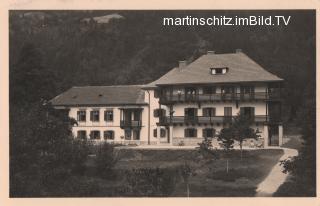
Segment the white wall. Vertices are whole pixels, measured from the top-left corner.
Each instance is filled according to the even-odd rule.
[[[69,111],[69,117],[73,118],[77,120],[77,111],[81,110],[85,110],[86,112],[86,121],[84,122],[78,122],[78,126],[75,126],[72,128],[73,134],[76,138],[77,134],[77,131],[81,130],[85,130],[87,133],[88,139],[89,137],[90,131],[96,130],[100,131],[101,140],[103,140],[103,132],[107,130],[113,130],[114,132],[115,137],[114,141],[119,141],[123,140],[119,137],[124,136],[124,131],[120,126],[120,108],[124,108],[120,106],[108,107],[110,106],[106,107],[71,107]],[[147,119],[145,113],[147,113],[147,106],[134,106],[134,108],[143,108],[142,113],[142,126],[140,132],[140,140],[143,141],[147,141],[145,133],[147,126]],[[93,110],[99,110],[99,120],[101,121],[95,122],[90,121],[90,111],[92,111]],[[104,120],[104,111],[107,110],[113,110],[113,121],[108,121],[108,122]]]

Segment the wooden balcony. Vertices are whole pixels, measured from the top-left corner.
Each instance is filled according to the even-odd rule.
[[[160,117],[160,121],[159,123],[160,125],[164,125],[185,124],[215,124],[228,123],[232,123],[233,120],[235,116],[175,116],[169,117],[171,116],[166,116],[164,117]],[[264,115],[257,115],[252,117],[252,121],[255,123],[268,123],[270,122],[270,118],[268,116]],[[275,119],[271,120],[275,122]]]
[[[281,96],[279,91],[275,92],[266,92],[244,93],[228,93],[222,94],[224,93],[208,94],[164,94],[160,96],[160,103],[163,104],[169,104],[181,102],[209,102],[230,101],[280,101],[280,96]]]
[[[142,125],[141,120],[131,120],[129,121],[125,120],[121,120],[120,122],[120,126],[123,130],[123,128],[128,128],[141,127]]]

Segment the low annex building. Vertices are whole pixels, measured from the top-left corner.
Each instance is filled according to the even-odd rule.
[[[96,86],[73,87],[50,101],[54,108],[68,110],[69,116],[77,120],[77,124],[73,126],[73,135],[78,138],[87,138],[94,141],[105,141],[124,144],[183,145],[196,145],[206,137],[212,137],[214,146],[218,146],[215,136],[223,127],[227,127],[238,113],[242,113],[251,117],[253,121],[252,128],[257,129],[261,132],[259,140],[246,140],[245,145],[256,147],[278,146],[282,144],[283,130],[281,119],[281,92],[283,80],[267,71],[241,51],[237,49],[236,53],[220,54],[210,51],[189,64],[185,61],[180,61],[178,66],[174,68],[157,80],[146,85]]]

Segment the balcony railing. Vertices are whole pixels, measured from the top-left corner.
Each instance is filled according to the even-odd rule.
[[[171,116],[160,117],[160,123],[161,125],[180,124],[200,124],[227,123],[231,123],[233,120],[235,116],[175,116],[169,117]],[[270,121],[269,117],[265,115],[257,115],[252,117],[252,121],[256,123],[265,123]]]
[[[244,93],[227,93],[205,94],[164,94],[160,96],[160,102],[163,103],[184,102],[193,102],[214,101],[232,101],[237,100],[241,101],[254,100],[280,100],[280,93],[281,92],[278,91],[274,92],[266,92]]]
[[[140,127],[142,126],[141,121],[142,120],[129,120],[131,121],[125,120],[121,120],[120,122],[120,126],[121,128],[132,127]]]

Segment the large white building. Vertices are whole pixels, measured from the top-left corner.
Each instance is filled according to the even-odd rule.
[[[253,121],[252,128],[257,129],[261,132],[259,140],[247,140],[244,145],[255,147],[264,147],[282,145],[283,128],[281,121],[281,101],[280,96],[283,79],[268,72],[238,49],[236,53],[222,54],[216,54],[211,51],[189,64],[185,61],[180,61],[178,67],[174,68],[154,82],[146,85],[102,86],[95,86],[73,87],[50,101],[55,108],[68,110],[69,116],[77,120],[78,124],[73,126],[73,133],[76,138],[87,138],[97,141],[106,141],[125,144],[190,145],[196,145],[206,137],[212,137],[214,146],[218,145],[215,136],[223,127],[227,127],[238,113],[242,113],[251,117]]]

